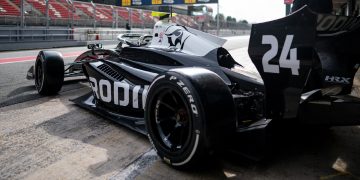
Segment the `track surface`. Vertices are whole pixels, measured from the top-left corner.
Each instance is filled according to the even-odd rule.
[[[25,79],[26,72],[33,63],[38,50],[24,51],[0,52],[0,179],[145,179],[223,179],[227,178],[246,179],[360,179],[360,127],[338,127],[320,131],[312,131],[308,129],[295,129],[280,135],[274,146],[274,150],[271,157],[261,162],[250,161],[234,154],[214,156],[207,166],[191,171],[178,171],[171,168],[158,159],[148,142],[147,138],[114,123],[79,108],[68,100],[84,94],[89,90],[86,82],[68,81],[58,96],[42,97],[37,94],[32,82]],[[248,37],[237,37],[230,40],[225,46],[231,50],[232,55],[244,66],[252,66],[247,57],[245,57]],[[63,53],[67,62],[71,62],[76,55],[87,49],[84,47],[53,49]],[[111,45],[104,48],[115,47]]]
[[[12,104],[26,101],[34,99],[39,98],[35,91],[34,83],[33,81],[29,81],[25,78],[27,70],[33,65],[39,50],[29,50],[27,51],[20,51],[0,52],[0,85],[1,89],[0,94],[0,107]],[[47,49],[60,52],[63,54],[65,62],[66,63],[72,62],[76,57],[88,49],[85,47],[69,47],[69,48]],[[103,47],[107,48],[111,48],[117,45],[109,45]],[[64,87],[64,90],[73,89],[73,87]],[[74,88],[77,88],[76,84]]]

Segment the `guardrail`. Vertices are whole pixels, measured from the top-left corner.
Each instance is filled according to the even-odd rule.
[[[111,29],[104,30],[102,29],[54,29],[32,28],[28,29],[12,28],[0,28],[0,43],[5,43],[28,42],[61,41],[82,41],[105,40],[116,40],[117,35],[129,32],[138,33],[145,33],[150,34],[152,30],[150,29],[137,29],[130,31],[122,29],[113,30]]]
[[[129,30],[121,29],[101,28],[97,29],[87,28],[77,28],[57,29],[31,28],[22,29],[20,28],[10,28],[0,27],[0,51],[41,48],[65,47],[72,46],[82,46],[86,45],[90,41],[102,41],[105,43],[115,43],[118,35],[131,32],[133,33],[150,34],[152,33],[152,29],[137,29],[135,28],[130,31]],[[246,35],[251,32],[248,30],[233,30],[228,29],[224,30],[220,30],[220,36],[233,36]],[[216,34],[216,30],[207,30],[207,32],[212,34]]]
[[[47,41],[68,40],[73,40],[73,34],[71,29],[21,29],[17,28],[17,29],[12,28],[6,29],[0,28],[0,43],[7,42],[5,43],[18,42],[25,42]]]
[[[116,39],[119,34],[130,33],[128,32],[135,33],[146,34],[150,34],[152,33],[152,29],[134,29],[130,31],[128,30],[122,29],[118,30],[108,29],[75,29],[74,34],[74,40],[83,41],[103,40],[116,40]]]

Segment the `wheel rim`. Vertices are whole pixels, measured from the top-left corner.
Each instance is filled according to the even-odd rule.
[[[41,88],[43,80],[43,73],[42,66],[40,62],[38,62],[36,66],[36,84],[39,89]]]
[[[164,147],[173,152],[180,151],[185,148],[190,141],[191,137],[191,114],[189,109],[186,105],[186,101],[176,92],[172,90],[167,90],[162,94],[161,94],[156,102],[155,111],[155,120],[156,128],[159,137]]]

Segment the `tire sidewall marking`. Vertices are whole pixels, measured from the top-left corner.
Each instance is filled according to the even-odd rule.
[[[185,101],[188,107],[192,114],[192,116],[191,114],[192,120],[191,124],[193,128],[192,129],[192,137],[188,145],[188,148],[183,151],[185,152],[187,156],[182,159],[185,159],[178,162],[171,162],[171,158],[165,156],[164,152],[159,152],[156,148],[155,144],[150,134],[148,133],[147,135],[149,140],[151,144],[155,150],[165,162],[171,165],[178,166],[179,166],[183,165],[187,163],[192,159],[195,154],[199,144],[200,138],[200,130],[199,126],[202,127],[196,123],[199,122],[198,118],[200,118],[199,115],[199,109],[196,101],[194,100],[198,100],[198,96],[197,95],[195,99],[193,93],[194,89],[187,86],[188,82],[181,80],[184,78],[179,78],[173,75],[164,75],[155,79],[149,88],[149,92],[151,91],[153,87],[156,82],[162,79],[166,79],[167,81],[172,82],[171,84],[176,87],[177,87],[178,92],[182,94]],[[154,101],[154,99],[151,100]]]
[[[45,81],[45,74],[44,69],[45,69],[44,65],[45,66],[43,54],[41,53],[38,57],[38,59],[36,63],[35,70],[36,75],[37,73],[36,78],[37,78],[38,78],[38,74],[37,74],[39,66],[39,64],[40,62],[42,74],[40,75],[42,76],[41,79],[42,79],[41,84],[37,84],[39,83],[37,79],[36,80],[36,83],[35,83],[37,87],[39,92],[42,91]]]

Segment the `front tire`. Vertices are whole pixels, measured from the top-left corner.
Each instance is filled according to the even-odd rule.
[[[39,94],[44,95],[52,95],[56,94],[60,91],[63,84],[64,78],[64,62],[61,54],[57,52],[53,51],[40,51],[35,63],[35,86]]]

